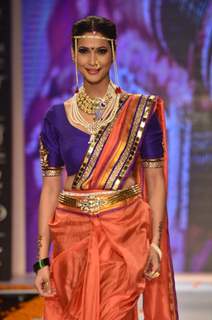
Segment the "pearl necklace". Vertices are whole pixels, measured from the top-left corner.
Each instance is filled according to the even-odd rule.
[[[79,108],[77,104],[77,93],[70,99],[70,103],[72,106],[70,109],[70,114],[69,114],[71,122],[75,124],[76,125],[80,125],[85,128],[87,132],[91,135],[89,142],[91,144],[94,140],[95,142],[95,137],[99,130],[103,127],[104,127],[111,122],[114,118],[119,107],[120,93],[116,94],[114,89],[114,94],[112,99],[111,100],[105,108],[100,118],[99,118],[95,121],[91,123],[84,119],[84,118],[80,112]]]

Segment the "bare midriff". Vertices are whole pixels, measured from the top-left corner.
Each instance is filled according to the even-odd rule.
[[[136,184],[136,182],[135,177],[131,176],[129,176],[125,181],[122,187],[122,189],[127,188]],[[72,185],[75,177],[75,175],[70,175],[72,176],[68,176],[65,181],[64,188],[66,190],[70,190],[72,189]]]

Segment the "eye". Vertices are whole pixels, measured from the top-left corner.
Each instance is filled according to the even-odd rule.
[[[80,47],[79,49],[78,47],[78,52],[82,54],[85,54],[89,52],[89,49],[85,47]]]
[[[104,47],[102,48],[98,48],[97,51],[99,54],[104,55],[108,52],[108,49]]]

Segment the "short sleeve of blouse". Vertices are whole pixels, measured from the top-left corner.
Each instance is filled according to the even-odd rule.
[[[39,150],[40,154],[40,160],[42,172],[43,177],[44,176],[56,176],[60,175],[64,165],[63,159],[62,159],[60,151],[58,133],[55,127],[48,118],[48,112],[47,115],[43,120],[42,127],[40,135],[40,146]]]
[[[161,127],[156,113],[154,112],[146,126],[144,133],[143,144],[142,142],[140,153],[141,151],[142,165],[144,167],[162,167],[163,165],[163,135]]]

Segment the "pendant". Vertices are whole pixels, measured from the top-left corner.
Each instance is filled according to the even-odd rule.
[[[101,99],[101,100],[98,107],[95,112],[95,114],[96,120],[97,120],[101,119],[102,115],[103,112],[106,106],[106,105],[103,99]]]

